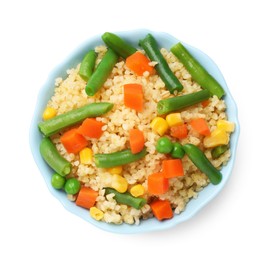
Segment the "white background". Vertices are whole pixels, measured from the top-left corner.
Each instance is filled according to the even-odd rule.
[[[1,166],[0,189],[0,259],[95,259],[171,259],[273,259],[272,246],[273,219],[272,208],[272,183],[273,179],[272,162],[272,125],[273,51],[272,31],[273,17],[270,2],[265,0],[255,1],[214,1],[210,0],[196,1],[141,1],[123,1],[119,0],[107,1],[32,1],[0,1],[0,55],[1,89],[0,111],[1,115],[0,140]],[[222,192],[214,200],[192,219],[170,230],[138,235],[118,235],[102,231],[68,212],[61,205],[49,192],[42,177],[31,156],[28,140],[29,127],[39,89],[46,79],[49,72],[73,50],[91,36],[108,31],[118,31],[145,28],[152,30],[167,32],[207,53],[219,66],[238,105],[241,129],[236,162],[231,178]]]

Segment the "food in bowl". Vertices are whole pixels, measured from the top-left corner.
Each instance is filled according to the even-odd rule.
[[[175,44],[170,51],[163,48],[159,49],[155,38],[150,34],[140,41],[140,48],[136,49],[118,36],[111,33],[106,33],[101,37],[105,43],[88,52],[78,66],[67,71],[67,78],[57,78],[54,94],[48,102],[43,115],[43,121],[39,123],[39,129],[44,136],[40,146],[41,155],[53,170],[51,182],[54,188],[66,193],[69,200],[90,211],[90,216],[98,221],[119,224],[124,223],[139,224],[140,220],[155,217],[160,221],[172,218],[174,214],[182,214],[188,202],[197,197],[199,192],[209,184],[216,185],[220,183],[222,178],[220,168],[228,162],[230,155],[229,142],[231,134],[234,130],[236,124],[228,121],[225,102],[222,98],[225,93],[222,87],[191,55],[181,43]]]

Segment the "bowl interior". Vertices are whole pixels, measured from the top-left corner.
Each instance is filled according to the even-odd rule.
[[[220,184],[215,186],[210,184],[203,190],[199,194],[197,199],[192,199],[187,205],[185,211],[178,215],[176,215],[170,220],[159,222],[154,218],[142,221],[140,225],[130,225],[126,224],[118,225],[104,223],[96,221],[90,217],[88,210],[79,207],[68,200],[65,193],[54,189],[50,183],[53,170],[45,163],[40,154],[39,150],[39,146],[42,136],[38,129],[37,125],[42,119],[41,117],[43,110],[54,91],[54,85],[56,77],[65,77],[67,69],[74,67],[79,63],[87,52],[94,47],[103,43],[99,35],[93,37],[75,50],[65,61],[57,66],[49,75],[47,80],[41,89],[38,95],[37,102],[31,124],[29,137],[31,150],[35,161],[50,191],[63,205],[67,210],[75,214],[101,229],[111,232],[120,233],[138,233],[165,229],[176,225],[189,219],[193,216],[209,202],[222,190],[231,174],[235,159],[237,145],[239,134],[239,125],[236,105],[232,97],[222,74],[216,64],[205,54],[199,50],[185,43],[183,43],[191,53],[208,71],[222,86],[225,90],[226,94],[224,98],[227,105],[227,112],[229,120],[236,123],[236,130],[231,136],[231,141],[230,145],[232,155],[227,165],[222,168],[223,179]],[[160,32],[153,32],[142,29],[133,31],[119,32],[117,33],[131,44],[137,47],[138,41],[146,36],[147,33],[152,33],[157,40],[159,46],[169,50],[171,46],[180,41],[170,35]]]

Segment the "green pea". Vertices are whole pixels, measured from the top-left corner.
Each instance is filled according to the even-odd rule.
[[[162,137],[158,139],[156,146],[156,150],[160,153],[165,153],[163,154],[170,153],[173,149],[173,144],[169,138],[165,137]]]
[[[213,159],[217,159],[218,158],[228,150],[228,145],[220,145],[222,146],[218,146],[212,149],[211,154]]]
[[[67,180],[64,187],[65,191],[67,194],[71,194],[73,195],[79,192],[81,185],[79,181],[75,178],[71,178]]]
[[[62,189],[64,186],[66,181],[65,177],[64,177],[57,173],[55,173],[52,175],[51,182],[52,187],[54,187],[56,189]]]
[[[173,149],[171,153],[171,155],[173,158],[182,159],[185,154],[185,150],[184,152],[183,147],[180,143],[176,142],[174,143],[173,144]]]

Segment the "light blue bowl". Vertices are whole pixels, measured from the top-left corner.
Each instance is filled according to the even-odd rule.
[[[205,54],[199,50],[185,43],[184,44],[192,54],[224,88],[226,92],[225,99],[227,106],[227,112],[229,120],[236,123],[236,129],[231,138],[230,146],[232,155],[228,164],[222,168],[223,179],[220,184],[215,186],[210,184],[203,190],[199,194],[198,199],[193,199],[188,203],[184,212],[180,215],[176,215],[170,220],[159,222],[154,218],[142,221],[139,225],[127,225],[129,224],[115,225],[96,221],[89,216],[89,211],[77,206],[72,202],[68,200],[65,193],[54,189],[50,183],[53,171],[45,162],[42,158],[39,151],[39,146],[42,136],[37,127],[38,123],[42,120],[41,116],[48,101],[53,94],[54,89],[55,77],[66,77],[66,70],[75,66],[80,63],[84,55],[91,49],[98,45],[103,44],[100,34],[91,38],[79,47],[63,62],[52,70],[47,80],[41,89],[39,93],[30,129],[29,137],[31,150],[35,161],[50,191],[63,205],[66,209],[97,227],[110,232],[119,233],[137,233],[164,230],[172,227],[191,218],[216,196],[223,188],[230,177],[235,160],[236,154],[236,150],[239,134],[239,125],[237,113],[237,108],[221,72],[215,63]],[[168,49],[173,45],[180,41],[167,33],[157,32],[152,32],[145,29],[130,31],[116,33],[137,48],[138,40],[145,37],[148,33],[152,33],[156,39],[160,47]]]

